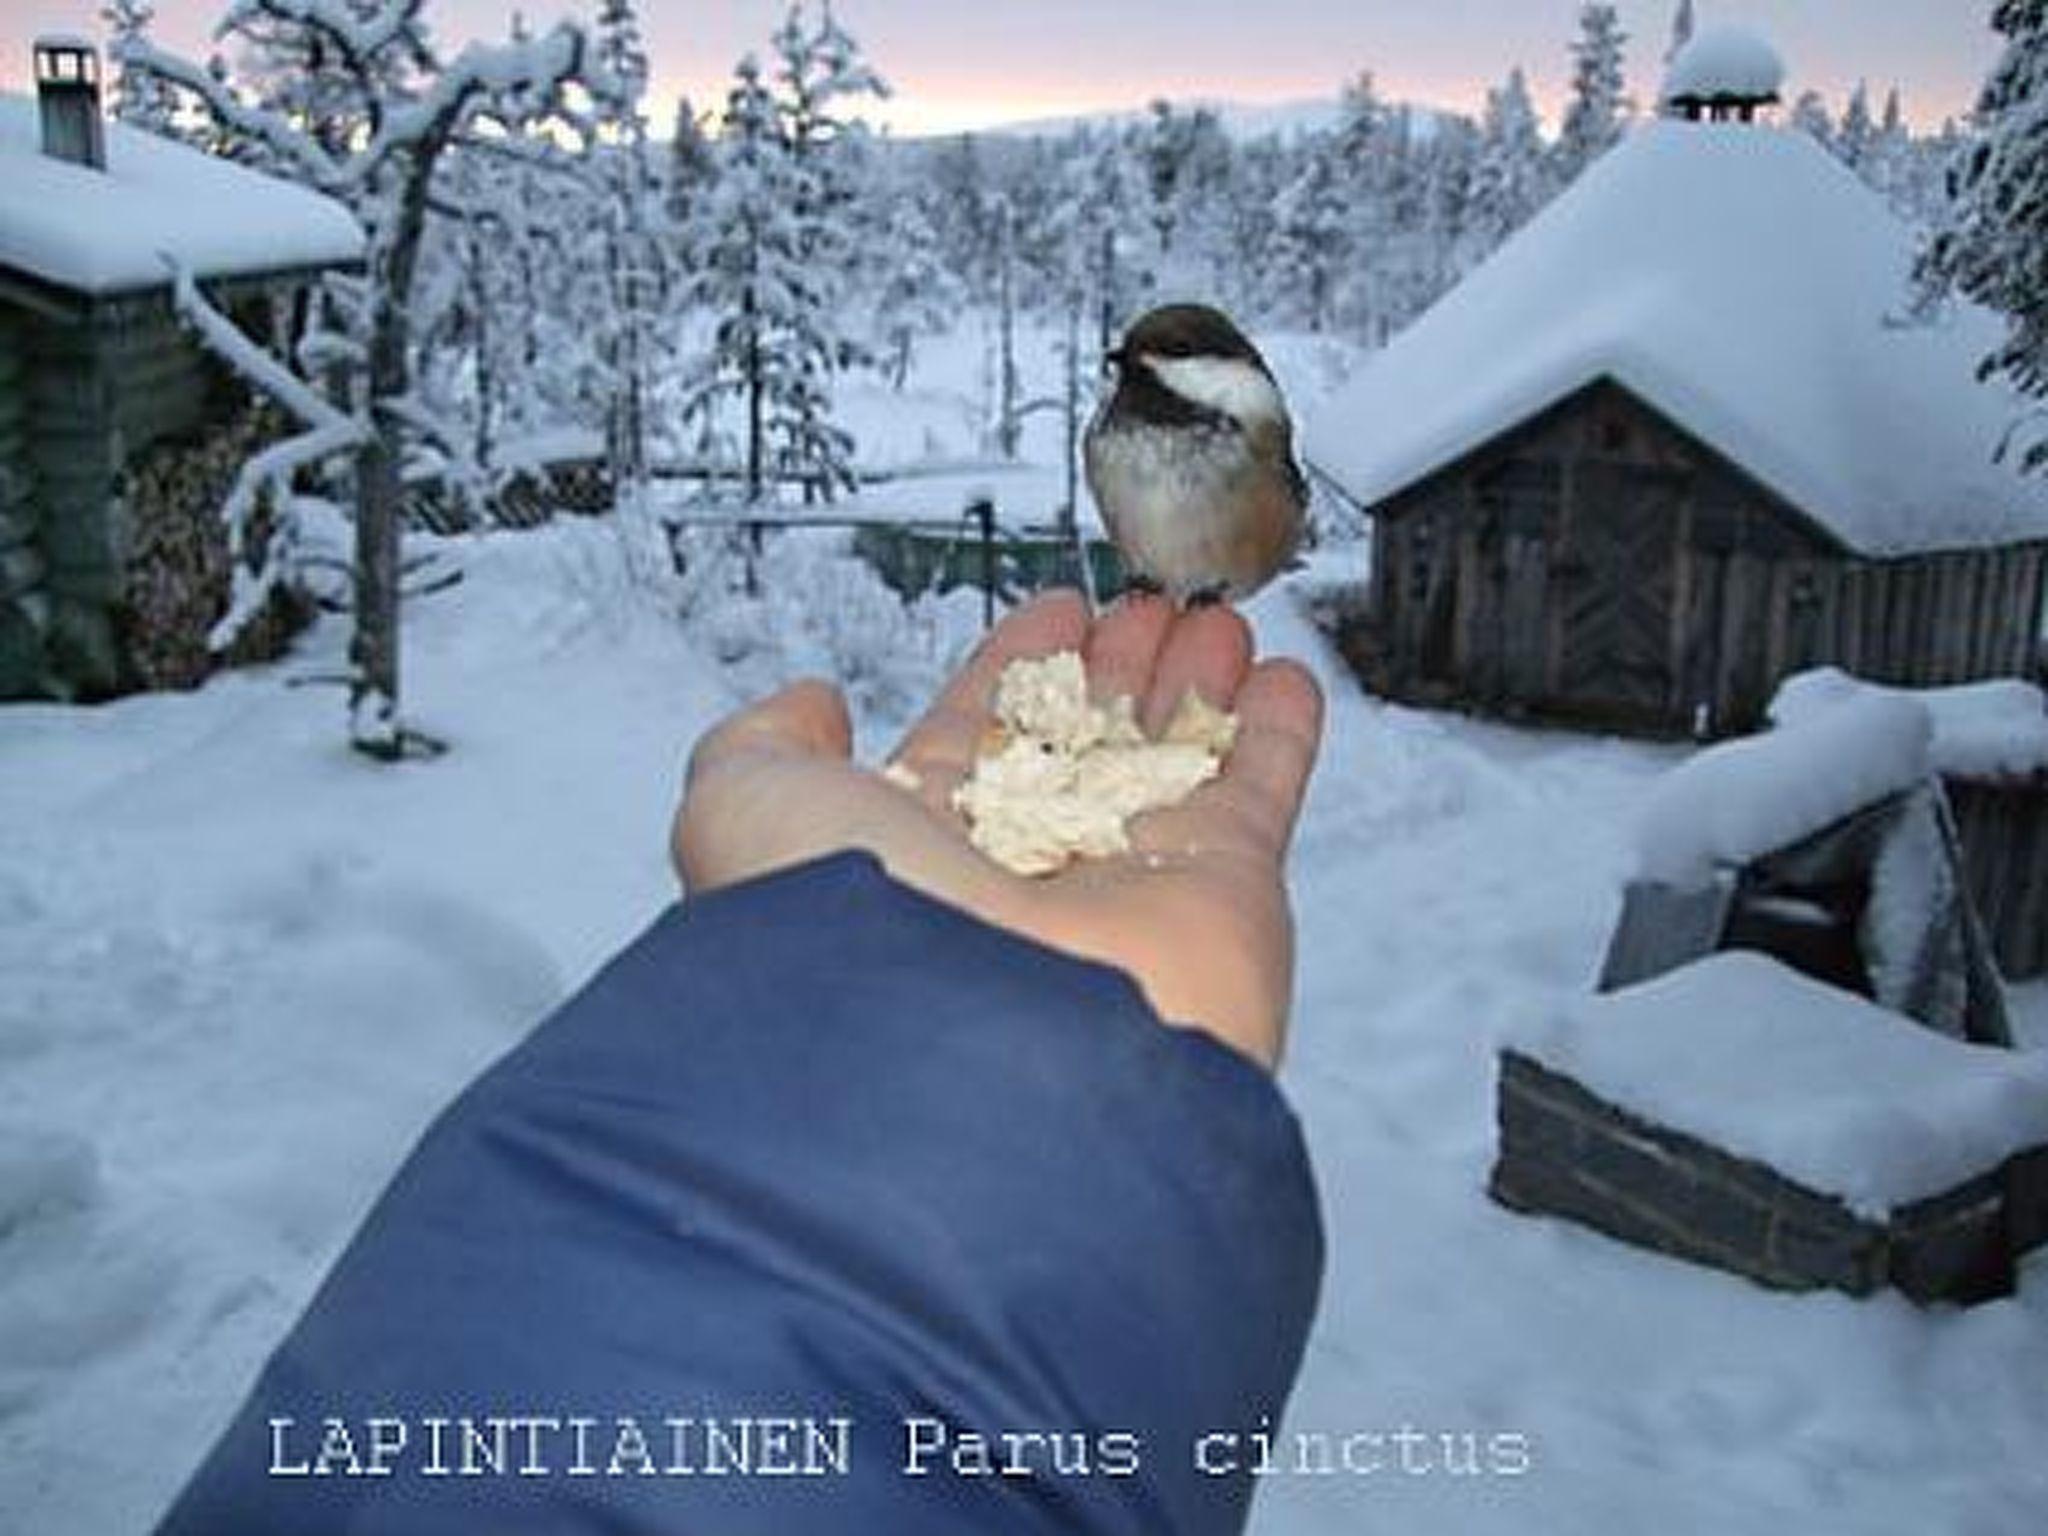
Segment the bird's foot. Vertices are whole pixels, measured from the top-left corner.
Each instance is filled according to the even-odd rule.
[[[1217,581],[1197,588],[1189,592],[1183,605],[1190,610],[1225,605],[1229,596],[1229,584],[1224,581]]]
[[[1164,594],[1164,584],[1156,578],[1146,574],[1133,572],[1126,575],[1122,587],[1121,595],[1128,597],[1139,596],[1160,596]]]

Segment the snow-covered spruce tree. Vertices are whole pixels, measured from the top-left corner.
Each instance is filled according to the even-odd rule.
[[[789,387],[775,402],[770,428],[780,440],[782,468],[802,482],[805,500],[828,499],[853,485],[853,440],[832,418],[832,394],[838,374],[870,361],[853,317],[852,285],[868,249],[861,211],[865,180],[872,176],[866,125],[849,107],[862,100],[886,97],[889,87],[864,59],[855,38],[838,22],[827,0],[814,6],[795,0],[773,39],[783,136],[792,165],[802,305],[789,316]]]
[[[681,233],[689,227],[696,199],[706,191],[716,174],[717,160],[704,122],[687,96],[678,98],[670,142],[670,149],[663,194],[663,205],[668,225],[668,243],[677,254],[683,254],[680,244]]]
[[[641,105],[649,73],[649,63],[632,0],[602,0],[591,41],[599,66],[621,88],[615,97],[599,103],[594,119],[606,175],[603,234],[609,302],[602,320],[599,354],[608,377],[605,443],[614,482],[626,505],[638,508],[644,499],[647,470],[648,404],[651,333],[663,286],[657,193]]]
[[[1861,177],[1867,174],[1879,129],[1870,109],[1867,82],[1859,80],[1851,94],[1840,120],[1832,147],[1842,162]]]
[[[1626,39],[1614,4],[1588,3],[1579,12],[1580,34],[1571,47],[1574,63],[1570,100],[1566,108],[1555,150],[1559,185],[1569,185],[1585,168],[1620,141],[1629,110],[1625,95],[1623,52]]]
[[[1920,262],[1920,276],[1930,292],[1954,290],[2009,317],[2005,341],[1979,365],[1983,377],[2002,377],[2033,401],[2048,401],[2048,0],[1999,0],[1991,22],[2006,44],[1979,95],[1967,140],[1950,169],[1948,206]],[[2022,467],[2031,472],[2048,472],[2048,403],[2017,425],[1999,451],[2017,454]]]
[[[1334,135],[1318,135],[1304,145],[1298,170],[1274,201],[1275,231],[1268,253],[1267,293],[1279,320],[1319,333],[1330,328],[1335,318],[1335,292],[1339,276],[1350,256],[1349,228]]]
[[[1793,104],[1789,116],[1789,126],[1807,134],[1823,147],[1833,151],[1835,140],[1835,126],[1824,99],[1816,90],[1808,89],[1802,91]]]
[[[956,318],[965,300],[965,290],[953,266],[943,259],[932,217],[927,209],[920,185],[908,178],[898,178],[883,201],[887,221],[874,226],[877,278],[873,291],[873,329],[878,346],[880,369],[895,391],[904,390],[917,341],[943,332]]]
[[[1369,71],[1362,72],[1342,88],[1338,117],[1327,150],[1334,190],[1344,215],[1339,247],[1331,253],[1332,307],[1338,325],[1368,343],[1379,344],[1391,329],[1385,279],[1397,232],[1393,225],[1399,150],[1395,123]]]
[[[740,61],[719,127],[716,178],[692,203],[689,243],[695,265],[683,289],[687,300],[716,317],[710,347],[683,405],[684,421],[709,428],[730,400],[743,408],[743,491],[750,504],[766,499],[771,475],[769,424],[771,395],[786,388],[788,359],[782,349],[794,316],[811,302],[803,292],[802,252],[795,211],[795,164],[784,139],[778,110],[753,55]]]
[[[351,742],[374,757],[396,758],[421,739],[403,725],[399,708],[399,538],[403,512],[402,464],[422,419],[413,395],[413,301],[437,174],[450,152],[482,121],[554,119],[573,130],[580,127],[564,96],[571,84],[603,97],[617,90],[591,62],[581,29],[563,24],[542,38],[498,46],[472,45],[450,61],[435,48],[424,20],[425,0],[231,0],[215,36],[242,49],[245,78],[218,60],[204,67],[136,38],[120,45],[119,63],[147,68],[204,111],[223,142],[351,206],[370,235],[367,269],[336,309],[348,332],[318,350],[322,361],[350,369],[348,404],[362,426],[354,464],[355,539],[349,697]]]
[[[109,56],[117,63],[113,96],[113,115],[119,122],[164,136],[175,136],[175,97],[146,65],[128,62],[134,51],[129,45],[146,42],[155,16],[154,0],[107,0],[100,13],[109,37]]]
[[[1549,198],[1551,186],[1548,158],[1524,72],[1516,67],[1502,86],[1489,91],[1478,158],[1472,175],[1470,216],[1466,223],[1467,240],[1472,244],[1471,261],[1482,259],[1522,226]]]
[[[806,499],[829,498],[852,485],[852,439],[832,418],[833,381],[863,354],[850,319],[845,274],[859,253],[852,210],[859,193],[853,170],[863,129],[843,111],[845,101],[884,89],[827,8],[813,15],[799,4],[774,37],[776,89],[769,87],[754,56],[741,60],[725,109],[712,184],[693,200],[688,240],[697,266],[684,290],[689,301],[716,316],[712,347],[684,403],[685,418],[701,424],[715,419],[727,401],[743,406],[743,486],[748,501],[760,501],[783,477],[800,480]]]
[[[1693,0],[1679,0],[1673,18],[1670,35],[1664,57],[1664,62],[1667,68],[1694,35],[1696,24]]]

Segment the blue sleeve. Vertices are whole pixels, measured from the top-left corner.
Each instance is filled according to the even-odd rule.
[[[1320,1279],[1323,1239],[1298,1125],[1265,1072],[1203,1033],[1162,1026],[1126,975],[1041,948],[895,883],[869,855],[843,854],[676,906],[446,1110],[414,1150],[160,1527],[159,1536],[603,1532],[634,1536],[1012,1536],[1200,1536],[1242,1529],[1252,1486],[1219,1436],[1276,1424],[1298,1367]]]

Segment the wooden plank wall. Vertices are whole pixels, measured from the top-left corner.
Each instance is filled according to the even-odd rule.
[[[2048,544],[1947,552],[1888,560],[1705,552],[1680,544],[1668,665],[1670,691],[1662,717],[1647,721],[1620,709],[1603,724],[1686,734],[1704,704],[1710,735],[1723,736],[1759,728],[1778,682],[1796,671],[1829,663],[1874,681],[1925,687],[1997,676],[2035,676],[2040,663],[2043,607],[2048,603]],[[1451,505],[1439,501],[1377,524],[1375,534],[1372,684],[1399,696],[1540,714],[1558,701],[1555,598],[1546,541],[1512,535],[1484,544]]]
[[[2033,676],[2038,663],[2048,544],[1938,553],[1890,560],[1790,558],[1768,559],[1739,552],[1719,556],[1684,550],[1681,587],[1703,595],[1689,606],[1675,643],[1673,723],[1699,701],[1709,704],[1715,735],[1756,728],[1779,681],[1794,672],[1828,663],[1874,681],[1926,687],[1998,676]]]
[[[1947,786],[1974,900],[2006,978],[2017,980],[2048,974],[2048,775],[2036,775],[2033,779],[2009,782],[1950,780]]]

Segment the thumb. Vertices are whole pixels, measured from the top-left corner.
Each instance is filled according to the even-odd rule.
[[[819,679],[804,679],[790,685],[775,694],[728,717],[701,737],[691,756],[687,781],[693,785],[708,773],[743,761],[769,757],[827,757],[843,760],[851,756],[852,724],[844,697],[836,687]]]

